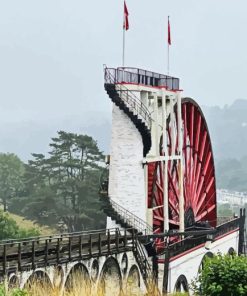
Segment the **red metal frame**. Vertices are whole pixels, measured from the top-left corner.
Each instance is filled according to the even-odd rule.
[[[207,125],[200,107],[192,99],[182,99],[182,106],[183,142],[183,154],[184,176],[183,182],[184,186],[185,212],[185,217],[187,212],[192,210],[193,212],[195,223],[203,221],[208,221],[211,226],[215,227],[217,218],[216,213],[216,183],[212,147]],[[160,162],[148,163],[148,208],[155,208],[153,211],[153,227],[154,233],[162,233],[164,220],[163,213],[163,163]],[[178,229],[179,225],[179,202],[178,161],[171,159],[168,163],[168,188],[169,210],[169,225],[170,229]],[[168,119],[167,126],[167,137],[168,153],[171,154],[171,124]],[[177,138],[175,152],[177,152],[178,140]]]

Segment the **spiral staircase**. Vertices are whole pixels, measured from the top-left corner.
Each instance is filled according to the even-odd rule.
[[[151,147],[151,115],[147,108],[136,95],[121,83],[118,83],[115,73],[116,69],[111,69],[105,68],[105,82],[104,86],[107,93],[111,99],[113,103],[129,117],[140,133],[142,137],[143,145],[143,152],[144,158]]]
[[[134,240],[133,253],[137,262],[144,281],[147,288],[148,288],[150,279],[151,281],[153,276],[152,270],[145,252],[141,243],[138,237],[140,235],[147,235],[153,233],[151,226],[141,219],[123,207],[118,204],[114,201],[108,196],[108,179],[101,179],[100,190],[99,192],[103,210],[107,216],[114,220],[116,224],[120,226],[120,232],[122,228],[126,232],[132,233],[135,238]],[[103,172],[102,176],[106,176]]]

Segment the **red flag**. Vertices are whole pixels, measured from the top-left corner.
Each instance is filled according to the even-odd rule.
[[[128,17],[129,15],[126,3],[124,0],[124,19],[123,28],[127,31],[129,28],[129,24]]]
[[[171,34],[170,25],[169,16],[168,18],[168,44],[171,45]]]

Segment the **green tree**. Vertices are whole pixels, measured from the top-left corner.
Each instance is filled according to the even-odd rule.
[[[100,208],[100,204],[98,196],[99,184],[99,177],[103,169],[103,155],[93,138],[86,135],[81,135],[59,131],[57,137],[53,138],[50,144],[50,150],[47,157],[42,154],[32,154],[33,158],[26,166],[25,178],[25,188],[24,195],[20,200],[15,199],[11,206],[12,211],[18,212],[21,208],[21,213],[30,219],[35,220],[40,223],[55,226],[62,225],[68,231],[75,231],[92,228],[105,227],[105,217]]]
[[[8,210],[7,209],[7,205],[10,199],[18,194],[23,188],[23,179],[22,179],[24,172],[24,166],[20,159],[15,155],[10,153],[4,154],[6,153],[0,153],[0,197],[2,201],[4,207],[4,211]]]
[[[206,258],[204,262],[203,267],[200,271],[198,281],[193,285],[196,295],[215,296],[234,296],[247,295],[247,257],[241,256],[237,256],[223,255],[219,254],[211,258]]]

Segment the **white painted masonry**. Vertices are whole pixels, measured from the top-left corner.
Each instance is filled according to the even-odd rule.
[[[62,264],[58,267],[60,267],[62,271],[58,278],[57,266],[49,266],[45,268],[38,268],[34,270],[19,272],[17,274],[13,273],[9,275],[9,278],[16,277],[19,283],[19,287],[22,288],[24,287],[30,277],[35,273],[39,271],[43,273],[48,277],[50,281],[52,286],[60,286],[61,292],[64,290],[66,281],[70,272],[74,266],[78,264],[82,264],[87,270],[92,284],[92,288],[96,293],[98,285],[100,281],[100,276],[106,262],[109,258],[115,259],[118,266],[119,266],[122,285],[123,286],[127,285],[127,280],[131,269],[134,265],[138,269],[140,281],[140,285],[139,287],[142,292],[146,292],[146,288],[138,265],[135,259],[133,252],[130,251],[125,253],[121,253],[111,256],[102,256],[98,258],[93,258],[86,260],[80,260],[75,262],[71,262],[66,264]],[[93,261],[97,259],[99,268],[98,273],[96,279],[92,278],[93,273],[92,269]],[[127,256],[127,269],[124,274],[124,269],[125,265],[123,265],[123,256]],[[109,271],[111,275],[112,271]]]
[[[184,275],[186,278],[189,285],[190,285],[192,280],[196,278],[198,274],[199,268],[201,265],[202,260],[206,253],[210,252],[214,254],[220,253],[223,254],[227,254],[230,248],[233,248],[237,253],[238,249],[238,245],[239,233],[240,232],[236,231],[220,239],[213,242],[209,250],[205,249],[204,246],[200,248],[190,252],[189,253],[170,262],[169,271],[169,275],[168,292],[174,292],[175,285],[177,280],[180,275]],[[160,288],[162,283],[159,283]],[[163,269],[163,266],[160,267]]]
[[[115,201],[126,209],[130,211],[141,219],[146,220],[146,201],[145,192],[144,171],[142,163],[143,157],[143,147],[142,138],[138,130],[126,114],[113,104],[112,120],[111,154],[109,176],[109,196]]]

